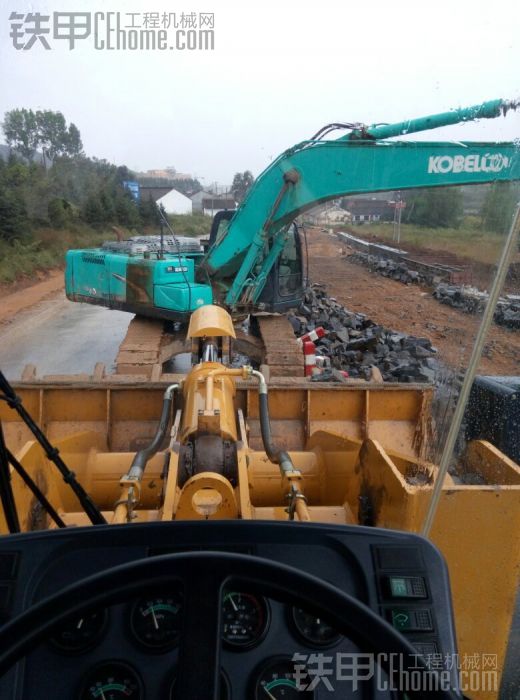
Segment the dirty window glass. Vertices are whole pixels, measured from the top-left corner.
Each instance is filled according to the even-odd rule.
[[[462,660],[489,655],[504,697],[518,697],[519,614],[516,605],[520,487],[520,261],[517,212],[520,199],[519,3],[452,3],[373,2],[368,7],[342,2],[172,3],[112,0],[29,3],[3,4],[0,14],[0,369],[15,384],[31,392],[30,408],[53,437],[103,427],[106,441],[126,453],[142,447],[157,416],[146,400],[147,383],[183,380],[197,355],[185,337],[192,312],[212,303],[233,312],[237,336],[232,365],[267,369],[272,385],[297,385],[299,397],[274,399],[275,433],[291,453],[329,452],[320,467],[323,479],[344,467],[349,477],[311,492],[310,505],[337,507],[342,522],[422,533],[436,543],[448,562]],[[120,424],[111,425],[111,398],[102,416],[78,393],[77,423],[64,416],[65,429],[50,408],[56,386],[142,382],[141,394]],[[235,406],[259,446],[256,403],[240,394]],[[5,434],[20,453],[28,437],[10,420]],[[213,217],[221,217],[215,242],[209,240]],[[268,334],[266,316],[276,316],[279,325]],[[219,451],[219,465],[236,448],[227,446]],[[296,227],[283,246],[281,237],[294,222]],[[499,697],[478,687],[474,697]],[[142,431],[128,437],[128,423]]]

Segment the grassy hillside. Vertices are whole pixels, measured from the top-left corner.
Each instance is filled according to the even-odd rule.
[[[0,239],[0,284],[8,284],[23,278],[30,277],[36,273],[63,266],[65,253],[69,248],[88,247],[96,246],[103,241],[115,237],[112,232],[95,231],[86,226],[72,230],[55,230],[51,228],[46,228],[35,231],[27,240],[16,240],[9,242]]]
[[[211,226],[212,218],[202,214],[195,214],[191,215],[169,215],[168,217],[171,225],[175,233],[181,236],[209,236]]]
[[[475,218],[467,216],[460,228],[437,228],[433,229],[412,224],[402,224],[400,247],[406,250],[406,244],[450,253],[482,263],[491,264],[496,261],[504,243],[504,235],[484,230],[478,224]],[[381,223],[358,226],[349,226],[350,230],[361,237],[365,237],[371,234],[388,241],[389,245],[397,246],[397,242],[393,240],[393,223]]]
[[[10,241],[0,240],[0,284],[10,284],[22,278],[30,277],[36,273],[63,266],[65,253],[68,249],[95,247],[107,240],[115,240],[115,232],[108,227],[101,229],[92,228],[85,224],[78,223],[67,229],[55,229],[51,227],[35,228],[29,236]],[[176,215],[169,217],[173,229],[178,235],[193,236],[209,235],[211,218],[201,215]],[[140,233],[158,234],[158,226],[128,230],[118,227],[128,236]]]

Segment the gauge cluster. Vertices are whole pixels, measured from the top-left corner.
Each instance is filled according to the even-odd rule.
[[[249,685],[251,697],[260,700],[290,700],[294,698],[315,698],[312,691],[302,691],[297,684],[294,664],[289,653],[302,646],[312,651],[338,644],[342,638],[328,622],[302,609],[277,603],[260,596],[229,589],[223,593],[221,614],[223,657],[223,666],[228,658],[246,653],[260,646],[267,639],[274,614],[278,637],[283,625],[292,641],[283,655],[271,656],[267,648],[261,662],[252,669]],[[55,632],[48,645],[56,655],[67,657],[87,656],[98,647],[102,653],[104,638],[110,628],[121,624],[126,636],[135,649],[155,656],[162,655],[169,660],[164,665],[165,697],[175,700],[175,673],[171,673],[172,652],[177,649],[183,622],[183,594],[181,588],[173,587],[168,590],[157,590],[126,605],[94,612],[66,623]],[[107,658],[93,664],[79,680],[79,700],[142,700],[146,697],[144,676],[134,658]],[[222,670],[220,700],[230,700],[232,696],[227,674]]]
[[[397,626],[421,654],[456,654],[456,648],[446,569],[437,551],[427,541],[414,535],[370,528],[270,522],[224,521],[193,523],[188,521],[74,528],[9,536],[0,548],[0,559],[17,560],[11,580],[0,582],[10,595],[4,600],[3,616],[17,617],[34,604],[100,572],[132,562],[181,552],[222,551],[267,559],[304,571],[342,590]],[[190,622],[185,616],[185,591],[175,583],[168,585],[150,582],[131,598],[94,609],[65,621],[21,662],[0,679],[1,700],[30,700],[49,697],[67,700],[190,700],[176,697],[181,637]],[[391,692],[366,683],[354,688],[353,678],[332,678],[333,691],[323,682],[312,685],[318,657],[330,668],[342,656],[362,653],[352,639],[339,635],[332,620],[328,620],[286,598],[284,603],[264,596],[258,588],[247,590],[248,572],[244,571],[242,589],[239,576],[221,595],[220,700],[316,700],[380,698],[390,700]]]

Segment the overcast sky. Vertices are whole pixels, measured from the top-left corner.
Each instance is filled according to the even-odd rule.
[[[200,0],[62,0],[35,2],[0,0],[0,117],[7,110],[18,107],[59,110],[79,127],[87,154],[140,170],[172,166],[211,182],[229,183],[236,171],[250,169],[256,175],[283,149],[313,134],[321,125],[333,121],[391,122],[478,103],[491,98],[520,98],[520,2],[516,0],[438,0],[434,3],[402,0],[363,2],[347,0],[248,1]],[[50,38],[51,51],[38,43],[28,50],[19,52],[12,47],[10,12],[73,12],[120,12],[122,24],[130,23],[125,13],[141,13],[132,21],[142,24],[144,12],[214,12],[215,49],[211,51],[96,51],[91,38],[78,41],[72,52],[65,42]],[[428,138],[504,140],[520,137],[520,112],[496,120],[443,129]]]

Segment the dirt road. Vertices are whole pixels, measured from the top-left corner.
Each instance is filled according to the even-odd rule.
[[[400,332],[429,338],[437,349],[439,359],[455,370],[465,369],[481,317],[465,314],[458,310],[441,304],[426,291],[417,286],[407,286],[394,280],[377,275],[358,265],[348,262],[348,256],[342,256],[340,251],[346,247],[334,237],[314,229],[309,237],[309,273],[312,281],[325,283],[328,293],[350,310],[365,313],[377,323]],[[480,374],[517,375],[520,367],[520,332],[512,331],[493,325],[479,369]]]
[[[0,367],[9,379],[19,379],[26,364],[34,364],[37,368],[39,377],[48,374],[63,374],[92,373],[96,362],[103,362],[110,369],[132,316],[126,313],[113,311],[89,305],[70,302],[65,298],[63,290],[63,271],[50,274],[48,278],[31,286],[3,296],[0,305]]]
[[[0,289],[0,297],[2,300],[0,306],[0,323],[11,320],[20,312],[31,307],[45,299],[53,295],[55,296],[64,289],[63,270],[53,270],[43,279],[35,283],[16,284],[14,288],[17,291],[13,291],[13,287],[5,286]]]

